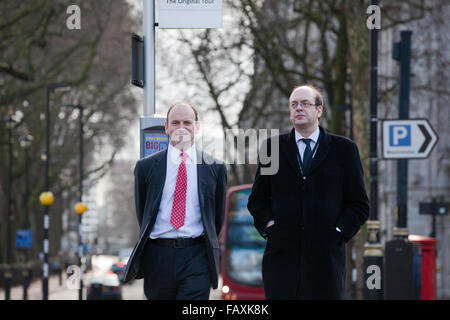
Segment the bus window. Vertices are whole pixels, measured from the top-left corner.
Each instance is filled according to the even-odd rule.
[[[265,246],[265,240],[259,234],[253,224],[253,218],[250,214],[247,208],[248,199],[251,189],[236,190],[231,194],[229,199],[228,216],[226,230],[226,241],[225,260],[226,273],[231,280],[242,285],[257,287],[263,287],[261,270],[262,264],[262,259]]]

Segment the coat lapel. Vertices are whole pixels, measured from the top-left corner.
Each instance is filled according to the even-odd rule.
[[[159,153],[161,154],[155,155],[154,159],[155,163],[152,168],[151,179],[151,184],[149,185],[151,198],[149,202],[151,207],[148,214],[150,215],[144,232],[141,234],[144,238],[148,236],[155,222],[162,196],[166,175],[166,169],[168,149],[163,150]]]
[[[299,177],[301,177],[301,173],[299,164],[298,159],[298,148],[295,139],[295,133],[293,128],[288,136],[287,143],[287,148],[285,149],[287,158],[289,163],[292,167],[298,176]]]
[[[160,204],[166,177],[167,157],[168,153],[168,149],[165,149],[159,156],[155,158],[156,163],[155,164],[153,170],[156,173],[152,175],[152,187],[155,189],[151,192],[156,195],[155,196],[152,207],[154,210],[154,206]],[[151,212],[155,212],[153,209]]]
[[[318,167],[321,163],[327,156],[330,148],[330,141],[329,136],[326,132],[322,127],[318,127],[320,128],[319,145],[316,154],[313,158],[309,170],[308,174],[312,174]]]
[[[198,195],[200,210],[203,217],[204,215],[203,208],[205,207],[204,204],[204,195],[206,190],[206,186],[205,183],[209,169],[206,163],[204,163],[203,154],[200,150],[196,149],[197,161],[197,183]]]

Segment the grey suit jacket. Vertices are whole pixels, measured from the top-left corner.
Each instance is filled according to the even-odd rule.
[[[197,150],[197,166],[198,194],[201,214],[206,237],[206,244],[211,280],[211,284],[214,289],[218,287],[218,276],[220,268],[220,251],[218,237],[222,227],[224,219],[226,195],[227,173],[225,165],[204,152]],[[123,282],[127,282],[134,278],[139,279],[143,278],[143,270],[140,262],[142,251],[155,223],[161,199],[166,176],[167,153],[166,149],[137,161],[134,171],[135,179],[135,202],[137,219],[140,229],[139,238],[127,264]]]

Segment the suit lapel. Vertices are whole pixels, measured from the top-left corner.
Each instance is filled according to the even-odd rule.
[[[154,156],[154,160],[155,162],[152,168],[151,181],[150,186],[149,184],[151,199],[149,202],[151,207],[149,212],[150,216],[145,230],[142,234],[144,238],[148,237],[149,233],[153,227],[155,222],[162,196],[166,175],[166,170],[168,149],[166,148],[165,150],[160,152],[160,154]]]
[[[298,160],[298,153],[299,153],[297,145],[295,139],[295,133],[293,128],[287,138],[287,148],[285,149],[287,158],[289,163],[292,167],[298,176],[299,177],[301,177],[301,173]]]
[[[329,136],[326,132],[322,127],[319,127],[320,129],[319,143],[318,148],[316,154],[313,158],[311,164],[308,174],[309,174],[313,173],[314,169],[315,171],[321,163],[326,157],[328,154],[330,147],[330,141]]]
[[[152,177],[153,181],[152,182],[152,186],[154,190],[155,197],[153,203],[153,208],[155,205],[159,206],[161,201],[163,190],[165,184],[166,174],[167,163],[168,147],[157,157],[155,159],[156,162],[153,169],[155,173]]]
[[[203,154],[202,152],[197,149],[196,148],[197,162],[197,183],[198,195],[200,210],[203,217],[204,215],[203,209],[204,207],[204,196],[206,188],[205,181],[207,180],[206,178],[209,171],[208,167],[206,163],[204,163]]]

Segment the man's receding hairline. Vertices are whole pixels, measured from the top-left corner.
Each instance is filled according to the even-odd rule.
[[[290,96],[292,96],[293,93],[299,89],[301,89],[305,88],[309,89],[315,94],[319,93],[317,92],[318,91],[313,88],[309,86],[303,85],[301,86],[295,87],[292,91]]]
[[[306,88],[311,89],[315,96],[314,97],[315,103],[317,99],[322,101],[320,105],[324,106],[323,105],[323,98],[321,93],[318,89],[311,85],[305,84],[304,84],[294,87],[289,97],[289,99],[290,99],[292,95],[297,89]]]
[[[172,109],[179,105],[182,106],[190,107],[194,114],[194,121],[198,121],[198,115],[197,111],[194,106],[187,102],[183,101],[179,101],[172,104],[169,108],[167,112],[166,119],[167,117],[166,121],[169,121],[169,116]]]

